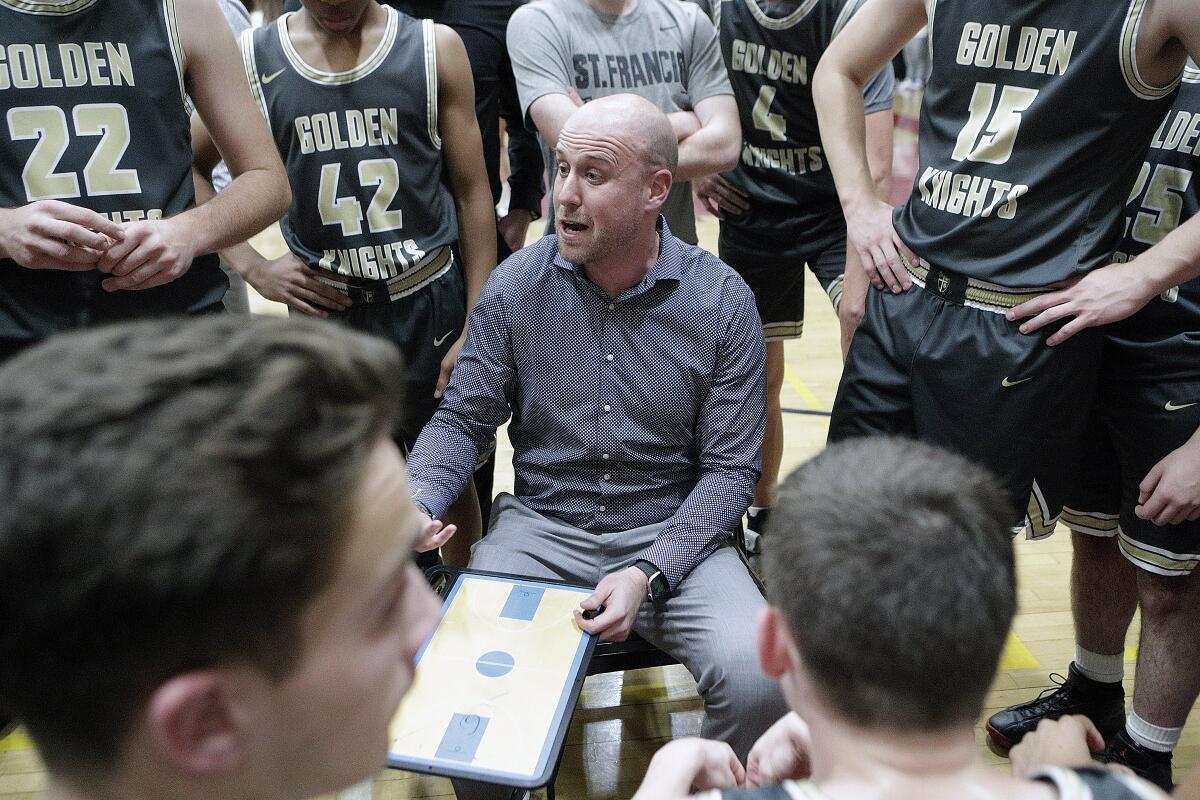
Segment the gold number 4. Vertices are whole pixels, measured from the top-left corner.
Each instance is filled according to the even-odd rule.
[[[22,178],[28,202],[46,199],[68,199],[81,197],[77,173],[55,171],[70,142],[71,133],[64,110],[55,106],[12,107],[6,117],[11,140],[37,140],[22,172]],[[142,191],[136,169],[117,169],[130,143],[130,127],[127,112],[122,105],[110,103],[77,105],[71,112],[75,136],[99,136],[100,140],[83,170],[84,183],[89,196],[125,194],[138,194]]]
[[[399,173],[397,163],[392,159],[370,159],[358,163],[358,176],[361,187],[376,186],[376,190],[368,208],[366,218],[370,232],[379,233],[402,228],[402,210],[388,210],[399,190]],[[323,225],[340,225],[343,237],[362,234],[362,209],[359,200],[353,196],[337,197],[338,184],[341,166],[338,162],[322,165],[318,199],[318,208]]]
[[[776,95],[776,87],[762,86],[755,104],[752,110],[752,118],[756,129],[768,132],[774,141],[786,141],[786,120],[782,115],[770,112],[770,107]]]
[[[995,102],[997,84],[977,82],[971,99],[969,120],[959,133],[952,157],[957,161],[966,160],[985,163],[1002,164],[1007,162],[1013,151],[1023,112],[1031,106],[1038,95],[1037,90],[1022,87],[1006,86],[1001,87],[999,101]]]

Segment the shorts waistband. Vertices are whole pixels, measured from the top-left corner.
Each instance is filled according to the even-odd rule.
[[[454,261],[452,247],[446,246],[429,255],[417,265],[391,278],[384,280],[366,280],[350,284],[328,276],[322,271],[318,278],[323,283],[346,293],[352,300],[369,303],[379,303],[390,302],[411,294],[423,288],[447,272],[453,265]]]
[[[952,303],[1000,313],[1052,290],[1033,288],[1009,288],[972,278],[935,266],[914,265],[901,253],[902,263],[916,284],[925,290]]]

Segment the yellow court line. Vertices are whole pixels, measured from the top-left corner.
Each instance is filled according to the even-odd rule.
[[[816,396],[799,377],[795,371],[789,365],[785,363],[784,368],[784,374],[785,380],[791,388],[800,398],[803,404],[808,408],[817,410],[821,410],[821,404]]]
[[[1020,669],[1036,669],[1041,667],[1040,663],[1034,658],[1032,654],[1014,633],[1010,632],[1001,657],[999,669],[1003,670]]]
[[[1136,663],[1138,656],[1138,646],[1136,645],[1125,648],[1124,653],[1124,661],[1128,663]]]

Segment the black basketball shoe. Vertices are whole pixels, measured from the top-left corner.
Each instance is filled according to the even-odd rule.
[[[1107,683],[1091,680],[1078,671],[1073,662],[1065,679],[1053,672],[1050,677],[1059,686],[1044,691],[1035,699],[1003,709],[990,717],[985,726],[991,741],[999,748],[1006,751],[1015,745],[1043,719],[1056,719],[1066,715],[1079,714],[1089,717],[1108,743],[1123,728],[1125,717],[1123,687],[1121,683]]]
[[[1129,768],[1138,776],[1156,785],[1169,794],[1174,788],[1172,777],[1172,753],[1156,751],[1142,746],[1133,741],[1125,730],[1121,729],[1108,746],[1102,759],[1106,763],[1120,764]]]

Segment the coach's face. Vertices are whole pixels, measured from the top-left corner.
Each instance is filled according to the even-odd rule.
[[[607,118],[585,106],[572,116],[561,131],[556,148],[556,177],[555,181],[556,229],[560,253],[570,262],[592,266],[618,255],[643,233],[646,226],[653,227],[660,201],[654,202],[650,198],[652,177],[639,150],[630,144],[630,138],[620,119]]]

